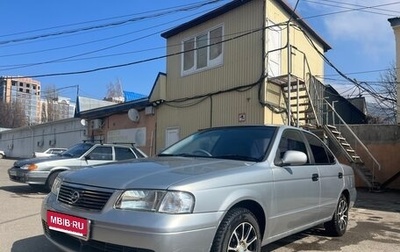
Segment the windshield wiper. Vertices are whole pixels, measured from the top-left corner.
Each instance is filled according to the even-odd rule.
[[[228,155],[212,156],[215,158],[225,159],[229,159],[245,161],[250,161],[255,162],[259,161],[258,159],[253,157],[245,156],[234,154],[226,154]]]
[[[209,158],[212,156],[198,155],[197,155],[189,153],[178,153],[176,154],[160,154],[157,156],[173,156],[188,157],[202,157]]]

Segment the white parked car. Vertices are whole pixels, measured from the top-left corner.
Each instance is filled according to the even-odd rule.
[[[0,159],[4,158],[6,156],[4,151],[0,150]]]
[[[67,150],[67,148],[50,148],[45,151],[43,152],[35,152],[33,153],[33,157],[43,157],[54,156],[63,152]]]
[[[9,177],[11,181],[28,184],[33,187],[43,187],[48,190],[50,190],[56,177],[62,172],[68,170],[77,170],[86,167],[90,167],[102,164],[120,161],[130,159],[143,158],[147,157],[145,153],[133,146],[128,146],[121,144],[107,144],[88,142],[83,142],[75,145],[58,155],[49,157],[41,157],[19,160],[18,159],[8,171]]]

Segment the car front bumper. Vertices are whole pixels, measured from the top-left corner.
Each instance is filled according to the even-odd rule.
[[[8,170],[9,179],[12,181],[22,183],[38,185],[44,185],[50,172],[46,171],[33,171],[23,170],[19,168],[13,167]]]
[[[42,223],[45,235],[52,243],[65,251],[91,251],[95,248],[101,251],[127,251],[150,252],[196,252],[209,252],[219,221],[223,214],[219,212],[210,213],[188,214],[175,215],[150,212],[143,212],[124,210],[118,210],[108,206],[102,212],[91,212],[77,209],[73,209],[69,206],[63,205],[58,202],[55,195],[51,193],[43,200],[41,212]],[[47,223],[47,210],[54,211],[90,220],[90,234],[88,240],[83,240],[80,238],[58,231],[50,230]]]

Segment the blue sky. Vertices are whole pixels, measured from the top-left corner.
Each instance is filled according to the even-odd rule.
[[[42,90],[54,85],[59,91],[59,95],[70,97],[75,100],[78,88],[80,96],[102,99],[106,94],[108,84],[120,82],[124,90],[148,95],[158,73],[166,71],[166,58],[141,63],[137,62],[166,55],[166,40],[159,35],[167,30],[230,1],[228,0],[217,1],[195,0],[121,0],[117,1],[95,0],[73,0],[65,1],[43,0],[38,1],[24,0],[1,0],[2,19],[0,26],[0,76],[43,76],[34,78],[42,82]],[[379,85],[380,75],[394,63],[395,57],[394,34],[387,19],[399,15],[400,3],[393,0],[299,0],[296,10],[332,48],[326,55],[335,66],[351,78]],[[344,80],[330,67],[326,67],[325,82],[332,85],[345,95],[354,95],[358,94],[353,85]],[[90,71],[82,74],[69,74],[82,71]],[[109,68],[101,71],[92,71],[98,68]],[[124,67],[113,67],[123,64],[130,64]],[[295,6],[296,0],[287,1]],[[65,76],[60,73],[70,73]]]

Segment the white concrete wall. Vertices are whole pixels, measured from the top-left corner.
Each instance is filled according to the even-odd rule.
[[[5,151],[6,156],[12,158],[27,158],[32,156],[33,152],[38,151],[44,151],[51,147],[65,147],[67,148],[75,144],[87,139],[87,126],[81,125],[81,119],[77,118],[73,118],[37,125],[24,127],[0,132],[0,149]]]

